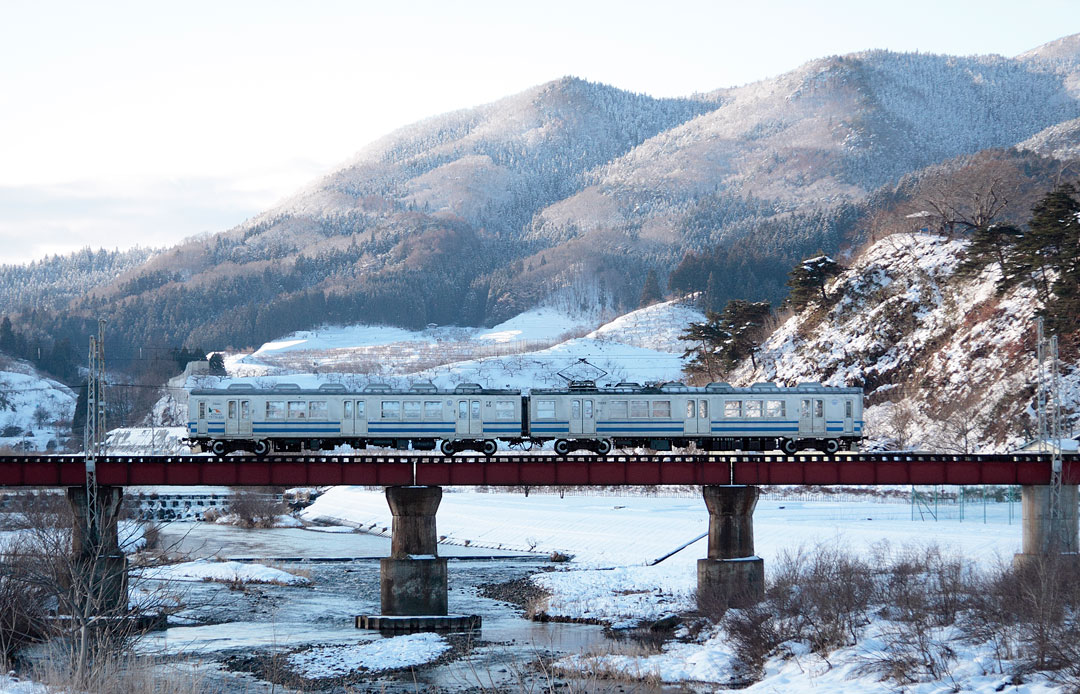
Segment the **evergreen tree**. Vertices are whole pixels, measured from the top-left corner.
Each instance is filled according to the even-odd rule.
[[[709,272],[704,299],[704,305],[707,311],[715,311],[719,309],[719,304],[722,298],[722,292],[720,288],[719,283],[714,272]]]
[[[88,387],[86,381],[79,386],[75,410],[73,416],[71,428],[72,434],[78,445],[82,445],[86,425],[88,402]]]
[[[957,268],[957,273],[962,276],[975,276],[991,263],[998,263],[1003,277],[999,283],[999,290],[1003,290],[1009,286],[1015,276],[1012,272],[1015,268],[1013,256],[1016,247],[1024,235],[1020,229],[1010,224],[990,224],[976,228],[972,233],[971,241],[966,250],[966,258]]]
[[[1059,186],[1042,198],[1033,208],[1033,215],[1028,225],[1028,231],[1018,240],[1010,268],[1012,273],[1025,275],[1035,287],[1049,311],[1053,293],[1057,293],[1059,282],[1063,290],[1069,282],[1065,278],[1070,266],[1075,264],[1078,250],[1078,231],[1080,227],[1077,216],[1080,211],[1080,202],[1076,200],[1077,190],[1071,183]],[[1059,275],[1057,281],[1051,281],[1055,270]]]
[[[0,322],[0,351],[10,354],[14,354],[16,350],[16,336],[14,332],[10,318],[6,316]]]
[[[663,296],[660,289],[656,273],[654,269],[650,269],[647,273],[639,302],[639,308],[641,308],[663,300]]]
[[[706,323],[691,323],[679,339],[695,343],[684,352],[684,357],[690,357],[691,361],[687,368],[692,374],[699,374],[712,380],[734,368],[742,360],[749,357],[756,369],[755,352],[765,331],[767,319],[772,313],[768,302],[750,302],[742,300],[731,300],[719,314],[708,310]]]
[[[719,353],[722,345],[731,336],[720,324],[720,315],[711,311],[706,313],[706,321],[702,323],[690,323],[679,337],[680,340],[690,342],[694,345],[686,349],[683,356],[691,359],[686,368],[691,375],[701,375],[712,381],[716,379],[721,372],[721,359]]]
[[[209,358],[209,374],[217,376],[226,376],[227,372],[225,368],[224,359],[222,353],[214,353]]]
[[[844,269],[831,258],[825,255],[820,255],[804,260],[790,271],[787,285],[791,290],[789,297],[789,303],[795,310],[800,310],[819,297],[823,305],[828,304],[828,296],[825,289],[825,285],[829,279],[838,275]]]

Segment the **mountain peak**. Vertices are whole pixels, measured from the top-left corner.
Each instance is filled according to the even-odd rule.
[[[1062,37],[1015,56],[1020,60],[1035,60],[1080,62],[1080,33]]]

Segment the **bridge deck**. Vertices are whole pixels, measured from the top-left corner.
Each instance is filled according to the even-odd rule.
[[[1051,481],[1051,463],[1049,454],[959,455],[893,453],[817,455],[740,454],[566,456],[540,455],[455,456],[421,455],[375,456],[316,455],[238,456],[112,456],[97,459],[98,484],[113,486],[154,485],[295,486],[354,485],[388,486],[405,485],[477,486],[566,485],[892,485],[1045,485]],[[35,486],[79,486],[86,480],[82,456],[40,455],[0,455],[0,487]],[[1080,455],[1066,455],[1062,480],[1067,484],[1080,484]]]

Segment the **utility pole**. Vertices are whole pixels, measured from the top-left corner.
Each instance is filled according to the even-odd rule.
[[[92,533],[98,531],[96,462],[99,455],[103,454],[106,425],[105,420],[105,401],[104,394],[105,372],[104,341],[105,319],[99,319],[97,336],[91,335],[89,339],[89,351],[87,389],[87,415],[84,430],[84,445],[88,524]]]
[[[1067,545],[1063,510],[1061,506],[1063,461],[1062,457],[1063,411],[1061,396],[1058,339],[1056,335],[1047,340],[1044,331],[1044,320],[1040,316],[1037,323],[1037,350],[1038,362],[1037,413],[1040,444],[1039,451],[1051,453],[1051,474],[1049,507],[1050,523],[1050,547],[1045,548],[1053,553],[1061,552]],[[1047,451],[1048,437],[1052,443]]]

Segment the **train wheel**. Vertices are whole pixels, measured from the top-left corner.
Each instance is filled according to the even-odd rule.
[[[485,440],[482,446],[481,452],[486,456],[490,456],[494,455],[497,451],[498,447],[496,441],[492,440]]]
[[[453,456],[457,451],[457,450],[453,442],[449,440],[443,440],[440,445],[440,450],[444,456],[449,457]]]
[[[560,439],[555,441],[554,448],[555,453],[561,456],[565,456],[569,454],[570,450],[570,445],[568,441]]]
[[[611,452],[612,448],[612,442],[608,439],[602,439],[597,442],[596,449],[596,453],[601,456],[605,456]]]
[[[225,442],[220,440],[214,440],[210,447],[211,452],[215,455],[220,457],[226,455],[226,449]]]
[[[270,445],[268,441],[264,440],[259,440],[254,443],[253,452],[258,456],[264,456],[270,452]]]
[[[840,442],[836,439],[830,439],[825,442],[824,449],[827,454],[833,454],[839,451],[840,446]]]
[[[781,448],[785,453],[790,454],[794,454],[798,452],[798,446],[795,440],[791,439],[784,439],[781,444]]]

